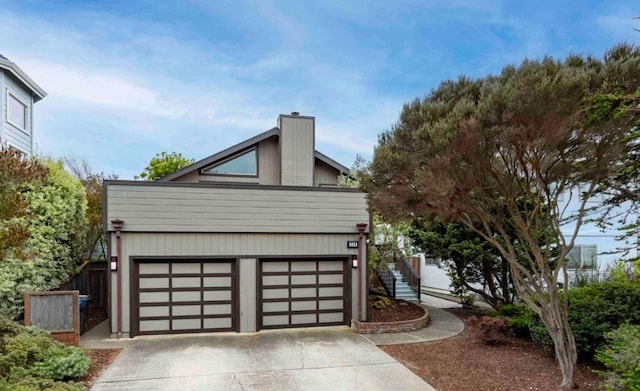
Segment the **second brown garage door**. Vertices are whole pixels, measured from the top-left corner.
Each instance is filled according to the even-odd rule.
[[[132,335],[160,334],[238,330],[238,303],[236,261],[232,259],[134,259],[134,272],[132,278],[132,304],[131,317]]]
[[[303,259],[260,259],[258,269],[258,329],[265,329],[336,325],[350,324],[350,297],[349,272],[346,258],[305,258]]]

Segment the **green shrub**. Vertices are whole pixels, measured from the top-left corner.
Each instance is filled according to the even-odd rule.
[[[514,333],[517,337],[527,338],[531,338],[531,334],[530,329],[533,318],[532,312],[528,312],[509,318],[509,324],[512,329]]]
[[[599,374],[604,377],[604,384],[607,391],[635,391],[640,390],[640,326],[636,326],[625,324],[614,331],[604,334],[608,343],[598,350],[595,357],[607,367],[609,371],[595,371]]]
[[[65,170],[61,161],[46,160],[42,163],[49,169],[49,175],[44,182],[30,187],[24,194],[27,204],[25,220],[29,235],[19,251],[8,251],[0,260],[0,313],[13,319],[19,319],[23,312],[24,306],[23,299],[25,291],[43,291],[57,288],[71,277],[85,250],[85,241],[87,230],[87,221],[85,213],[87,207],[86,194],[82,183]],[[0,204],[0,209],[7,206]]]
[[[24,329],[27,331],[7,339],[4,348],[4,352],[0,357],[0,373],[11,379],[17,379],[29,376],[57,380],[67,380],[84,376],[89,369],[90,361],[80,348],[67,346],[52,339],[44,332]]]
[[[617,328],[624,323],[640,324],[640,285],[626,274],[613,277],[606,281],[586,285],[569,291],[569,320],[580,358],[585,359],[591,359],[598,348],[604,344],[606,333]],[[532,339],[547,348],[552,348],[553,344],[544,326],[539,318],[535,315],[529,328]]]
[[[85,391],[86,389],[82,383],[68,382],[62,382],[46,379],[29,377],[18,380],[18,382],[10,383],[0,377],[0,391],[75,391]]]
[[[475,296],[471,294],[465,294],[467,295],[462,295],[460,298],[462,307],[468,309],[473,308],[474,306],[475,300]]]
[[[501,305],[498,309],[498,313],[501,315],[509,318],[514,317],[521,315],[527,311],[527,307],[522,306],[514,304],[504,304],[506,305]]]
[[[380,309],[385,308],[391,305],[392,302],[390,298],[380,295],[376,295],[378,296],[372,296],[370,299],[373,307]]]
[[[24,327],[4,318],[0,317],[0,391],[9,390],[51,390],[68,391],[83,390],[84,386],[70,381],[86,375],[91,362],[82,349],[65,345],[50,338],[48,333],[33,327]]]

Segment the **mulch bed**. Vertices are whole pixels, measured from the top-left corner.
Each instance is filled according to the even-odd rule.
[[[115,348],[111,349],[89,349],[84,350],[91,360],[91,365],[88,374],[80,380],[84,383],[87,388],[90,389],[92,384],[97,380],[104,370],[106,370],[109,366],[116,358],[122,350],[121,348]]]
[[[91,386],[116,358],[122,350],[121,348],[114,348],[112,349],[86,349],[85,351],[91,361],[91,365],[86,376],[80,379],[89,390]],[[106,311],[103,309],[90,308],[86,321],[84,333],[85,333],[102,322],[107,319]]]
[[[424,309],[420,306],[400,300],[391,299],[391,305],[383,308],[376,308],[369,301],[368,305],[367,320],[369,322],[392,322],[416,319],[422,317],[425,313]]]
[[[400,345],[380,346],[384,351],[395,358],[438,390],[443,391],[497,391],[536,390],[545,391],[558,389],[561,378],[553,353],[545,351],[530,340],[513,337],[506,337],[497,345],[487,345],[478,338],[480,333],[477,318],[483,314],[477,310],[454,309],[449,310],[465,322],[465,331],[456,337],[432,342]],[[579,390],[598,391],[599,377],[591,371],[599,368],[595,363],[579,363],[575,372],[575,379]]]

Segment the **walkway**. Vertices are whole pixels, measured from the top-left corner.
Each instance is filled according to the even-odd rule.
[[[460,304],[430,296],[424,295],[421,299],[421,304],[425,306],[429,314],[430,321],[427,327],[416,331],[388,334],[363,334],[362,336],[371,342],[376,345],[386,345],[427,342],[432,341],[449,338],[459,334],[464,330],[464,323],[454,315],[441,308],[461,308]]]

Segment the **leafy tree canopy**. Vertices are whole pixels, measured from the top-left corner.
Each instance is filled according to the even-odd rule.
[[[592,121],[587,105],[597,94],[610,93],[633,94],[640,90],[640,49],[626,45],[620,45],[610,50],[602,60],[589,57],[571,56],[562,61],[549,58],[523,61],[519,66],[506,66],[500,74],[477,79],[463,78],[443,83],[423,99],[405,105],[398,121],[391,130],[380,134],[369,174],[363,185],[369,192],[373,209],[387,219],[403,219],[435,215],[444,221],[462,224],[492,245],[509,264],[516,292],[541,318],[552,338],[563,377],[562,388],[573,386],[573,369],[576,359],[575,342],[567,321],[567,287],[558,288],[559,275],[568,280],[565,258],[571,249],[588,210],[586,203],[604,180],[619,175],[624,159],[629,126],[616,126],[610,121]],[[580,193],[577,211],[568,215],[562,207],[561,197],[569,192]],[[566,237],[563,231],[569,218],[574,229]]]
[[[163,177],[172,173],[193,163],[194,159],[185,158],[181,153],[171,152],[172,153],[162,152],[155,155],[149,162],[141,174],[134,176],[135,179],[139,179],[154,180]]]

